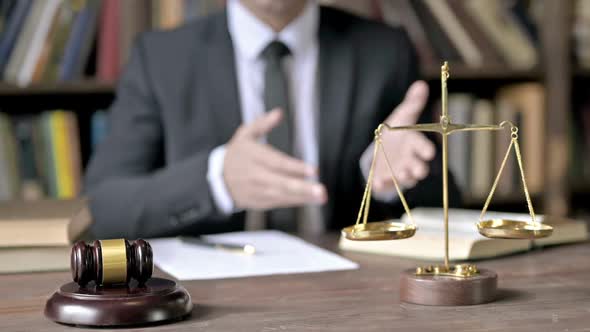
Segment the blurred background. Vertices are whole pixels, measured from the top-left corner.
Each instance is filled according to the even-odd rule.
[[[590,0],[497,0],[327,0],[320,3],[341,8],[373,20],[405,27],[417,50],[423,77],[431,87],[429,107],[440,108],[440,64],[447,59],[451,67],[449,110],[453,122],[495,123],[509,119],[518,125],[528,183],[537,212],[556,215],[586,216],[590,209],[586,203],[590,195],[590,83]],[[187,21],[223,8],[224,0],[0,0],[0,200],[78,197],[81,190],[81,176],[95,146],[108,131],[107,109],[113,99],[118,76],[125,63],[135,36],[142,31],[173,28]],[[509,132],[499,134],[481,133],[451,136],[450,165],[462,189],[466,207],[480,210],[509,143]],[[526,205],[515,160],[512,156],[496,193],[491,209],[526,212]]]

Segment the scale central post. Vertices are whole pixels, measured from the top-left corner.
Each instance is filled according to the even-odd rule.
[[[440,118],[442,139],[442,163],[443,185],[443,210],[444,228],[445,238],[444,236],[445,249],[444,262],[445,270],[450,270],[449,261],[449,242],[448,209],[449,209],[448,202],[448,125],[449,121],[448,112],[448,97],[447,80],[449,76],[449,69],[448,64],[446,60],[441,68],[441,84],[442,114]]]

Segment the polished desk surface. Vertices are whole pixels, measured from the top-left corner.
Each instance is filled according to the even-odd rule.
[[[500,299],[490,304],[460,307],[430,307],[400,303],[398,285],[400,272],[419,263],[406,259],[363,254],[347,253],[342,254],[359,263],[360,270],[205,281],[186,281],[182,283],[191,295],[196,308],[188,319],[173,324],[139,328],[134,330],[194,331],[392,331],[590,331],[590,242],[534,251],[529,253],[480,262],[478,266],[495,270],[499,276]],[[0,275],[0,331],[83,331],[78,329],[54,323],[46,319],[42,312],[46,299],[60,285],[70,280],[70,273],[42,273],[38,274]],[[319,240],[317,244],[336,250],[337,236],[331,235]]]

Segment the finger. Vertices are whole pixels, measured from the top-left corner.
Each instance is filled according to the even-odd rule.
[[[414,178],[409,169],[406,170],[399,171],[397,177],[396,175],[396,180],[402,191],[405,188],[410,188],[414,187],[418,180]],[[390,176],[389,178],[385,178],[379,179],[374,180],[373,189],[376,192],[380,192],[393,189],[395,186],[393,181]]]
[[[409,169],[404,171],[405,175],[403,176],[403,180],[400,180],[399,183],[400,186],[405,189],[413,188],[416,184],[418,180],[413,177],[411,172]]]
[[[278,196],[280,198],[276,205],[279,207],[293,207],[311,204],[315,205],[319,205],[324,204],[327,200],[327,195],[325,189],[322,185],[320,185],[322,189],[318,189],[318,197],[311,198],[307,195],[290,194]]]
[[[388,190],[392,189],[394,187],[394,183],[390,174],[385,175],[387,176],[377,176],[373,181],[373,190],[377,192]],[[403,185],[407,180],[408,175],[402,175],[400,179],[400,172],[397,172],[397,174],[394,174],[396,180],[398,184],[398,185],[403,186]]]
[[[377,192],[380,192],[385,190],[394,185],[390,177],[384,177],[382,178],[376,178],[373,182],[373,190]]]
[[[415,179],[414,179],[410,169],[406,167],[405,167],[399,171],[396,180],[397,180],[399,185],[405,188],[412,187],[415,182]]]
[[[425,161],[429,161],[435,158],[436,151],[435,146],[433,142],[428,139],[427,137],[422,134],[418,134],[412,141],[412,144],[414,144],[414,153],[421,159]]]
[[[260,151],[255,154],[257,157],[257,161],[261,162],[264,166],[276,172],[279,172],[294,176],[307,177],[317,175],[317,169],[314,167],[296,158],[290,156],[276,149],[269,145],[260,145]]]
[[[296,178],[285,177],[278,183],[283,192],[283,195],[281,195],[286,203],[292,202],[315,203],[324,203],[326,199],[326,190],[322,184]]]
[[[251,123],[246,125],[241,128],[241,133],[242,135],[254,138],[259,138],[267,134],[281,122],[283,115],[281,110],[277,108],[265,114]]]
[[[262,191],[268,200],[274,203],[273,205],[281,205],[279,206],[314,203],[324,203],[327,199],[327,195],[325,187],[319,183],[310,181],[273,172],[267,172],[256,179]]]
[[[418,158],[413,158],[413,160],[408,164],[407,168],[406,168],[411,178],[411,180],[415,181],[419,181],[423,179],[428,175],[429,171],[429,167],[427,163],[422,160]]]
[[[395,109],[386,121],[391,126],[410,125],[416,123],[427,101],[429,92],[428,85],[423,81],[417,81],[410,86],[402,102]]]

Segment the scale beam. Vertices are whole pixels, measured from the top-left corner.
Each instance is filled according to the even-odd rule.
[[[456,124],[448,122],[445,126],[441,123],[434,123],[418,124],[406,126],[390,126],[384,123],[378,127],[376,133],[381,134],[384,128],[388,131],[401,131],[406,130],[426,132],[434,132],[442,134],[451,134],[460,131],[496,131],[516,127],[511,121],[504,121],[497,125],[490,124],[488,125],[466,124]]]

